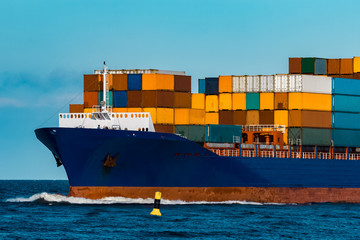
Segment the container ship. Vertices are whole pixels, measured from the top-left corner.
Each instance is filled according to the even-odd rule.
[[[59,127],[35,129],[36,137],[50,150],[59,166],[63,165],[70,183],[69,196],[97,199],[112,196],[132,198],[153,198],[155,191],[162,191],[163,198],[171,200],[220,202],[225,201],[246,201],[267,203],[360,202],[360,57],[344,59],[303,58],[289,58],[289,73],[269,75],[235,75],[208,77],[198,80],[198,93],[191,93],[191,77],[182,72],[148,69],[108,70],[105,65],[103,70],[95,70],[93,74],[84,75],[84,104],[70,104],[68,113],[59,113]]]

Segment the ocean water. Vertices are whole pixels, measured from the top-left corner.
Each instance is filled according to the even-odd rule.
[[[332,204],[328,203],[320,204],[293,205],[285,204],[266,204],[242,202],[206,203],[188,203],[180,201],[167,201],[163,199],[160,210],[163,216],[149,216],[153,206],[153,199],[143,199],[107,198],[99,200],[89,200],[80,198],[66,197],[69,189],[68,181],[12,181],[2,180],[0,184],[0,239],[181,239],[185,238],[196,239],[360,239],[360,204]]]

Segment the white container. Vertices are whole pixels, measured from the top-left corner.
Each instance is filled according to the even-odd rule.
[[[233,92],[237,93],[242,92],[246,92],[246,77],[244,76],[234,76],[232,77],[233,87]]]
[[[302,88],[302,83],[303,83],[302,79],[302,75],[289,75],[289,92],[301,92]]]
[[[289,79],[287,74],[283,74],[279,75],[275,75],[274,83],[275,87],[274,88],[274,92],[288,92],[289,86]]]
[[[249,75],[247,76],[246,77],[246,92],[259,92],[260,90],[260,77],[257,75]]]
[[[302,75],[302,88],[299,92],[315,93],[328,94],[332,94],[332,78],[330,77],[319,76],[309,75]]]
[[[260,76],[260,92],[273,92],[274,90],[274,75],[264,75]]]

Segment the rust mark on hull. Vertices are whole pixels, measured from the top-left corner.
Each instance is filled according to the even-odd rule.
[[[82,197],[92,199],[98,199],[112,196],[116,197],[137,198],[153,198],[154,193],[158,191],[162,192],[163,199],[174,200],[181,200],[190,202],[195,201],[207,201],[211,202],[234,201],[242,201],[266,203],[297,203],[299,204],[310,203],[333,202],[360,203],[360,188],[289,188],[271,187],[267,188],[261,187],[71,187],[69,196],[78,197]]]

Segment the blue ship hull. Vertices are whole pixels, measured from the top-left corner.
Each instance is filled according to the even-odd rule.
[[[141,197],[148,196],[149,192],[158,189],[169,192],[168,198],[204,200],[243,200],[289,202],[360,202],[360,161],[342,160],[308,159],[241,157],[221,157],[204,148],[198,144],[176,135],[164,133],[129,131],[73,128],[43,128],[35,130],[37,137],[63,164],[73,191],[73,195],[77,195],[94,198],[108,196],[111,192],[126,196]],[[106,162],[109,157],[115,163],[112,167],[106,166]],[[93,190],[99,193],[94,195],[86,195],[86,191],[90,192]],[[222,194],[226,191],[231,191],[219,198],[211,195]],[[142,189],[149,189],[145,195],[141,195]],[[200,198],[188,197],[192,193]],[[135,191],[140,191],[138,196]],[[212,196],[206,198],[207,194]]]

